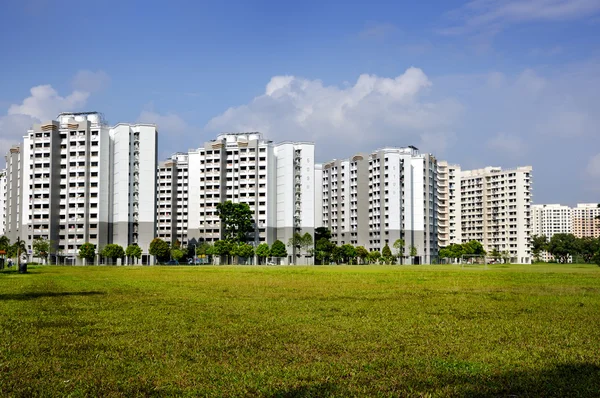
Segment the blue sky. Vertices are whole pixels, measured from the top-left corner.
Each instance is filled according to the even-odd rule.
[[[98,110],[111,122],[153,122],[159,125],[160,158],[198,146],[221,131],[259,130],[272,140],[311,140],[317,143],[317,160],[324,161],[386,146],[417,145],[420,149],[468,168],[496,165],[506,167],[529,165],[534,167],[534,203],[600,202],[600,43],[600,0],[503,0],[392,2],[305,1],[301,2],[261,1],[175,2],[0,0],[0,49],[3,56],[0,65],[0,151],[17,142],[31,124],[70,110]]]

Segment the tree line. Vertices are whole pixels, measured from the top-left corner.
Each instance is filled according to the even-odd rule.
[[[531,237],[531,249],[535,260],[540,261],[543,252],[550,254],[556,262],[565,263],[571,261],[575,262],[578,257],[586,263],[594,263],[600,265],[600,238],[588,237],[579,238],[572,234],[568,233],[554,234],[549,240],[546,235],[535,235]]]

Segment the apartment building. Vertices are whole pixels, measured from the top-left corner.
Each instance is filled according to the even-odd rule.
[[[22,227],[21,227],[23,198],[22,187],[23,186],[22,179],[23,170],[21,146],[13,146],[9,151],[5,157],[6,164],[4,181],[5,179],[4,206],[4,222],[4,234],[9,238],[11,242],[15,242],[17,238],[22,238]]]
[[[585,203],[583,204],[577,204],[577,206],[572,209],[572,232],[577,238],[586,237],[600,237],[600,203]]]
[[[257,232],[250,237],[252,244],[257,245],[263,242],[271,244],[278,239],[286,243],[294,232],[313,234],[315,225],[314,216],[315,191],[314,186],[314,143],[288,142],[277,144],[263,138],[262,134],[257,132],[247,133],[226,133],[218,135],[216,139],[205,143],[202,147],[188,151],[187,206],[187,240],[214,242],[221,238],[221,226],[216,204],[229,200],[235,203],[247,203],[252,211]],[[294,261],[293,252],[287,261]],[[165,182],[174,178],[165,176]],[[164,189],[163,195],[167,194],[168,189]],[[167,169],[161,172],[168,173]]]
[[[437,233],[438,227],[438,169],[437,160],[432,155],[419,153],[418,149],[412,146],[405,148],[384,148],[368,154],[360,153],[348,159],[329,161],[318,168],[322,170],[321,185],[321,217],[323,226],[331,230],[333,240],[338,246],[346,243],[364,246],[369,251],[382,250],[386,243],[391,247],[399,237],[405,241],[405,255],[410,255],[410,247],[415,247],[417,252],[415,263],[429,263],[437,257],[438,247]]]
[[[448,246],[452,244],[462,244],[461,225],[461,196],[460,179],[461,169],[459,165],[454,165],[450,164],[446,161],[438,161],[438,243],[440,248]]]
[[[176,153],[169,159],[160,163],[157,172],[157,237],[171,243],[179,242],[183,246],[188,245],[188,178],[189,174],[188,165],[188,154],[184,153]]]
[[[157,156],[157,130],[155,125],[149,124],[130,124],[120,123],[110,129],[109,134],[111,150],[104,155],[111,158],[110,181],[112,186],[110,192],[111,209],[110,222],[112,229],[111,243],[116,243],[126,247],[131,244],[136,244],[143,250],[142,263],[147,264],[150,260],[148,253],[149,244],[154,239],[156,231],[156,178]]]
[[[532,168],[528,166],[514,169],[504,170],[498,167],[488,167],[476,170],[462,171],[460,184],[461,196],[461,239],[463,243],[474,239],[481,242],[487,252],[495,250],[502,252],[508,252],[512,262],[526,264],[531,262],[530,238],[532,229],[531,202]]]
[[[572,233],[572,211],[571,207],[558,204],[537,204],[531,206],[532,214],[532,236],[538,236],[545,235],[549,240],[554,234],[565,233]]]
[[[6,174],[6,169],[0,171],[0,236],[3,236],[5,234],[6,216],[5,218],[6,204],[6,194],[7,196],[6,187],[6,181],[7,183]]]
[[[121,124],[109,129],[98,112],[82,112],[78,113],[61,113],[55,120],[33,126],[24,137],[22,147],[13,147],[7,156],[7,181],[6,210],[7,236],[13,240],[18,236],[25,241],[30,251],[33,240],[40,238],[49,240],[53,243],[52,252],[62,262],[73,264],[82,262],[78,257],[79,247],[87,241],[101,250],[107,243],[117,243],[125,247],[131,244],[138,244],[144,252],[144,261],[148,262],[150,257],[147,253],[149,243],[154,236],[155,216],[156,127],[150,125],[129,125]]]

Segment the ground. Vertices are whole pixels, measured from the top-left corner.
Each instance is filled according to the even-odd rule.
[[[0,273],[0,396],[18,396],[340,396],[599,396],[600,384],[600,267],[588,265],[546,265],[469,267],[447,266],[179,267],[32,267],[26,276],[6,271]]]

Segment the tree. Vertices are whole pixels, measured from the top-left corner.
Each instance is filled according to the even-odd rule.
[[[271,257],[287,257],[287,251],[285,245],[280,240],[276,240],[273,244],[271,248],[269,253]]]
[[[593,259],[594,263],[598,265],[599,267],[600,265],[600,250],[594,255]]]
[[[577,239],[577,250],[579,254],[584,258],[585,263],[589,263],[593,261],[594,256],[600,249],[600,238],[585,237]]]
[[[125,252],[121,246],[117,244],[107,244],[103,249],[101,253],[102,256],[113,259],[112,260],[112,264],[114,265],[116,263],[117,259],[125,257]]]
[[[302,237],[300,243],[300,245],[305,254],[310,254],[314,246],[313,239],[312,235],[310,233],[306,232]]]
[[[288,241],[288,245],[296,255],[298,257],[300,257],[301,253],[302,236],[298,233],[294,233],[290,239]]]
[[[572,234],[561,233],[553,235],[547,245],[547,251],[556,258],[558,262],[567,264],[569,257],[573,257],[577,254],[578,250],[576,237]]]
[[[373,263],[377,263],[381,257],[381,253],[378,251],[371,251],[368,256],[370,262]]]
[[[357,246],[356,248],[356,252],[357,256],[361,259],[361,263],[364,264],[366,264],[369,253],[364,246]]]
[[[83,244],[82,244],[79,249],[79,257],[85,260],[87,266],[90,262],[93,266],[95,258],[96,254],[95,252],[96,248],[95,245],[88,242],[87,242]]]
[[[251,245],[244,243],[238,243],[237,245],[233,245],[231,251],[231,255],[240,258],[248,258],[253,256],[254,254],[254,249]],[[238,261],[235,262],[238,263]]]
[[[328,238],[322,236],[317,242],[315,246],[315,259],[321,263],[328,263],[331,257],[331,255],[335,246]]]
[[[471,241],[463,244],[463,248],[464,254],[471,255],[476,255],[485,256],[486,252],[480,242],[476,240],[471,240]]]
[[[270,251],[269,246],[267,243],[261,243],[256,249],[256,254],[259,259],[265,259],[270,256],[269,255]]]
[[[391,264],[393,257],[392,253],[388,244],[386,243],[383,249],[382,250],[382,255],[383,261],[387,264]]]
[[[531,238],[531,250],[533,255],[535,259],[535,261],[540,261],[540,255],[542,251],[546,251],[548,242],[546,235],[533,235]]]
[[[184,256],[184,252],[180,249],[175,247],[176,248],[171,249],[170,253],[170,257],[174,260],[178,262]]]
[[[17,241],[9,247],[8,253],[8,257],[16,257],[17,263],[20,263],[22,254],[27,253],[27,249],[24,241],[17,237]]]
[[[4,251],[8,252],[10,245],[10,240],[6,235],[5,237],[4,235],[0,237],[0,250],[4,250]]]
[[[353,245],[349,244],[345,244],[341,246],[342,255],[348,264],[353,264],[357,254],[356,248]]]
[[[48,255],[50,251],[51,242],[45,239],[39,238],[38,238],[33,241],[32,246],[34,257],[41,258],[45,261],[47,260]]]
[[[329,240],[331,239],[331,232],[328,228],[324,227],[319,227],[315,229],[314,236],[314,240],[315,244],[322,238]]]
[[[230,241],[224,240],[219,240],[214,243],[213,248],[213,255],[219,256],[221,260],[225,257],[227,262],[227,258],[231,253],[233,245]]]
[[[149,246],[149,254],[154,256],[158,262],[164,262],[169,260],[170,254],[170,245],[165,241],[159,238],[154,238],[151,242]]]
[[[246,242],[248,233],[253,231],[253,213],[248,204],[244,203],[234,203],[230,201],[225,201],[225,202],[217,204],[217,210],[222,226],[222,239],[234,242]]]
[[[129,260],[134,259],[139,259],[141,258],[142,252],[141,248],[136,244],[131,244],[127,246],[126,251],[126,256],[127,256]]]
[[[393,247],[396,251],[396,256],[401,259],[401,264],[402,264],[404,256],[405,242],[403,239],[399,238],[394,242]]]
[[[333,245],[332,248],[331,255],[331,259],[337,264],[341,263],[344,259],[344,255],[343,250],[341,246]]]

